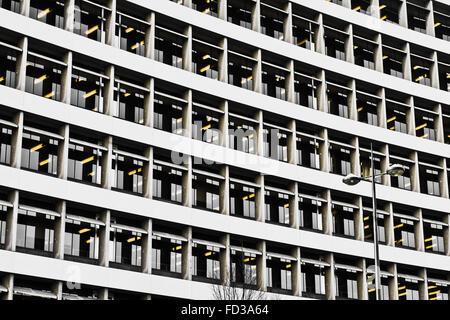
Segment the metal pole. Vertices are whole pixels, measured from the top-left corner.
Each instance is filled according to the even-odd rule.
[[[380,300],[380,287],[381,287],[379,271],[380,270],[379,265],[379,257],[378,234],[377,214],[376,195],[375,171],[374,164],[373,143],[371,141],[371,156],[372,178],[372,190],[373,212],[373,227],[374,249],[375,273],[375,286],[376,300]]]

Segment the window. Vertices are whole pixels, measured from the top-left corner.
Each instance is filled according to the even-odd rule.
[[[111,227],[110,236],[110,261],[116,263],[120,264],[124,264],[134,266],[141,266],[142,262],[142,233],[120,229],[122,228]]]
[[[84,222],[68,218],[66,219],[65,246],[65,255],[84,258],[97,260],[99,256],[99,230],[100,226],[96,224]]]
[[[42,135],[35,134],[31,132],[24,132],[23,135],[22,147],[21,168],[23,168],[53,175],[57,174],[58,147],[59,143],[58,140]]]
[[[55,237],[54,234],[55,216],[49,215],[29,210],[19,209],[19,212],[17,228],[17,247],[20,248],[32,249],[43,252],[53,252],[54,246],[54,241]]]

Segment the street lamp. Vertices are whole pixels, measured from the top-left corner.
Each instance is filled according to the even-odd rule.
[[[371,168],[372,176],[358,176],[354,174],[349,174],[343,178],[343,182],[348,185],[353,186],[357,184],[361,181],[372,181],[372,191],[373,213],[373,224],[374,246],[375,274],[375,286],[376,300],[379,300],[380,290],[380,277],[379,273],[380,269],[379,264],[379,254],[378,233],[377,216],[376,212],[377,208],[376,203],[376,189],[375,178],[387,175],[395,176],[395,177],[403,175],[405,170],[403,166],[399,164],[394,164],[388,167],[386,172],[375,175],[374,161],[373,146],[371,141]]]

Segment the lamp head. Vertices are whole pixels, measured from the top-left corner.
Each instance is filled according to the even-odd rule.
[[[404,174],[405,170],[403,166],[399,164],[394,164],[390,166],[389,166],[387,170],[387,174],[388,174],[395,177],[400,176]]]
[[[343,182],[348,185],[352,186],[358,184],[362,179],[362,178],[354,174],[348,174],[347,176],[343,178]]]

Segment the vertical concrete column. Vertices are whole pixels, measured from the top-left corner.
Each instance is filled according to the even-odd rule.
[[[317,97],[318,109],[323,112],[328,113],[329,111],[329,105],[328,101],[327,92],[326,75],[325,70],[321,70],[319,73],[318,77],[321,82],[317,87]]]
[[[285,5],[285,10],[287,13],[286,17],[285,15],[283,26],[284,40],[285,41],[292,44],[293,42],[293,28],[292,9],[292,4],[293,3],[289,2]]]
[[[230,201],[230,194],[229,190],[230,190],[229,169],[229,165],[224,165],[221,169],[221,174],[224,178],[223,182],[220,185],[220,192],[219,190],[220,196],[220,213],[226,215],[230,215],[229,205]]]
[[[71,32],[75,31],[74,30],[74,26],[75,8],[75,0],[67,0],[65,1],[64,10],[64,30]]]
[[[377,19],[381,18],[380,17],[380,8],[379,0],[371,0],[370,8],[370,12],[371,16]]]
[[[320,166],[322,171],[326,172],[330,172],[331,168],[330,163],[329,141],[328,136],[328,132],[327,128],[323,128],[320,133],[320,137],[325,140],[322,141],[324,142],[319,145],[321,157],[320,160]]]
[[[256,190],[255,201],[255,211],[256,221],[261,222],[265,222],[265,181],[264,176],[265,175],[261,174],[256,178],[256,183],[260,185],[260,188]]]
[[[295,64],[294,60],[290,60],[287,64],[286,68],[290,70],[286,78],[286,89],[285,87],[286,93],[286,101],[290,102],[295,103]]]
[[[3,299],[1,300],[13,300],[14,279],[14,275],[12,274],[8,274],[6,275],[5,275],[2,281],[2,285],[7,288],[8,292],[3,295]]]
[[[105,72],[108,77],[108,78],[107,82],[105,86],[104,97],[104,107],[103,107],[105,116],[106,115],[112,116],[117,113],[116,112],[117,107],[114,100],[114,91],[115,71],[115,67],[112,65],[110,65]]]
[[[395,263],[393,263],[389,266],[388,271],[389,272],[395,276],[389,278],[389,284],[388,282],[389,292],[389,299],[392,300],[399,300],[398,291],[398,284],[397,267]]]
[[[98,299],[101,300],[108,300],[109,296],[109,289],[107,288],[100,288],[98,292]]]
[[[184,246],[183,244],[182,253],[182,278],[185,280],[192,280],[191,260],[192,254],[192,228],[191,226],[187,226],[184,230],[183,232],[183,236],[187,239],[187,241]]]
[[[414,161],[414,165],[412,165],[410,172],[411,177],[412,191],[421,193],[420,192],[420,176],[419,163],[417,150],[411,153],[411,159]]]
[[[64,260],[65,238],[66,213],[66,201],[58,201],[57,207],[57,211],[61,216],[56,220],[55,225],[55,238],[54,253],[54,257],[57,259]]]
[[[117,1],[115,0],[109,0],[108,3],[108,8],[111,10],[109,15],[106,20],[105,29],[105,34],[106,40],[105,38],[105,43],[112,46],[117,46],[118,44],[114,41],[115,37],[116,23],[116,11]]]
[[[419,299],[422,300],[429,300],[428,285],[427,269],[425,268],[421,268],[418,275],[423,278],[423,281],[419,281]]]
[[[19,191],[15,190],[10,192],[8,196],[8,201],[14,206],[8,207],[6,219],[6,232],[5,245],[5,249],[11,251],[16,251],[17,235],[17,230],[19,198]]]
[[[435,50],[432,55],[433,64],[432,65],[430,69],[430,73],[431,85],[433,88],[440,89],[439,71],[438,68],[438,58],[437,53]]]
[[[64,137],[64,140],[60,141],[59,142],[58,150],[57,157],[58,155],[57,162],[57,172],[58,178],[66,180],[68,175],[68,165],[70,133],[70,129],[68,124],[64,124],[60,130],[60,135]]]
[[[382,88],[378,90],[378,95],[381,99],[379,100],[377,104],[378,124],[381,128],[387,128],[387,116],[386,97],[386,93],[385,88]]]
[[[183,5],[189,8],[193,7],[192,6],[192,0],[183,0]]]
[[[256,130],[257,137],[256,142],[256,154],[260,156],[264,156],[264,127],[263,116],[263,112],[264,111],[261,110],[257,111],[256,119],[259,123]],[[268,140],[271,137],[267,137]]]
[[[254,3],[251,14],[252,26],[252,30],[257,32],[261,32],[261,22],[260,18],[261,14],[260,4],[260,0],[255,0]]]
[[[290,191],[294,193],[294,196],[289,197],[289,225],[290,227],[295,229],[299,229],[299,208],[298,183],[296,182],[292,182],[290,186]]]
[[[386,144],[382,146],[381,152],[385,154],[385,156],[381,158],[381,170],[382,172],[386,172],[389,166],[390,160],[389,150],[389,146],[390,145]],[[382,179],[382,184],[387,186],[391,186],[391,180],[390,175],[383,175],[381,179]]]
[[[360,154],[359,145],[359,138],[355,136],[356,137],[352,138],[352,145],[354,146],[354,150],[351,151],[351,163],[353,175],[354,174],[358,176],[361,176]]]
[[[350,94],[348,95],[347,102],[349,109],[349,118],[353,120],[358,121],[358,112],[356,86],[356,80],[352,79],[349,84],[349,86],[351,90]]]
[[[416,126],[415,119],[415,114],[414,97],[410,97],[408,100],[407,104],[411,105],[410,106],[410,108],[406,111],[406,115],[407,129],[408,134],[415,136],[416,134],[416,129],[415,131]]]
[[[144,125],[149,127],[153,127],[154,125],[154,102],[155,98],[154,97],[154,78],[151,78],[147,81],[146,86],[149,90],[144,99]]]
[[[404,79],[407,80],[412,81],[411,61],[410,51],[410,47],[409,43],[406,43],[403,48],[404,53],[405,51],[405,56],[403,60],[403,71]]]
[[[450,227],[446,226],[448,227],[444,228],[444,254],[448,256],[450,256]],[[446,214],[443,219],[444,222],[450,225],[450,214]],[[449,275],[449,279],[450,281],[450,277]]]
[[[362,272],[358,273],[357,279],[358,287],[358,296],[359,300],[368,300],[368,290],[367,279],[366,260],[362,258],[358,260],[358,264],[357,266],[361,268]]]
[[[28,17],[30,13],[30,0],[20,0],[20,14],[21,14]]]
[[[334,254],[332,253],[328,253],[325,258],[325,261],[330,264],[330,267],[325,270],[325,281],[326,299],[329,300],[336,300],[336,279],[335,275],[334,258]]]
[[[314,35],[314,42],[316,45],[316,52],[323,54],[326,54],[325,36],[325,32],[323,19],[323,15],[321,12],[318,16],[317,21],[316,21],[319,25],[317,31]]]
[[[227,0],[218,0],[218,18],[223,20],[227,21]]]
[[[224,245],[225,247],[226,248],[221,249],[219,254],[220,264],[220,276],[222,283],[222,285],[229,285],[231,281],[231,272],[230,268],[231,264],[231,251],[230,247],[231,243],[229,234],[224,234],[226,235],[221,236],[220,243]]]
[[[224,100],[221,106],[221,110],[225,113],[220,117],[219,122],[219,129],[221,133],[219,138],[220,138],[219,144],[224,147],[227,148],[229,147],[229,120],[228,105],[228,101]]]
[[[288,142],[287,140],[288,148],[288,162],[292,164],[296,165],[299,163],[298,158],[297,145],[296,124],[296,120],[292,119],[289,124],[289,130],[290,128],[292,134],[288,135]]]
[[[188,89],[185,93],[184,98],[187,102],[186,106],[183,108],[182,113],[182,122],[183,134],[185,137],[192,138],[192,132],[193,128],[192,119],[192,100],[193,102],[192,90]]]
[[[447,163],[445,158],[441,158],[439,163],[442,168],[443,169],[439,172],[440,192],[441,197],[448,198],[450,197],[448,178],[449,176],[447,168]]]
[[[415,210],[414,215],[415,217],[419,219],[420,220],[416,222],[414,226],[414,230],[415,242],[416,250],[419,251],[423,252],[425,251],[424,244],[424,230],[423,225],[422,210],[423,209],[419,208]]]
[[[382,73],[384,72],[383,59],[383,53],[382,38],[381,34],[377,34],[376,38],[377,46],[374,51],[374,60],[375,70]],[[378,2],[378,0],[373,0],[376,1]]]
[[[442,106],[443,105],[439,104],[434,108],[434,111],[438,113],[437,117],[436,118],[435,125],[436,137],[436,141],[443,143],[444,143],[445,139],[445,136],[443,118]]]
[[[354,204],[358,206],[359,208],[355,214],[355,239],[357,240],[364,241],[364,227],[363,206],[362,197],[358,196],[356,199]]]
[[[148,158],[148,162],[145,164],[144,162],[143,175],[143,195],[145,198],[149,198],[151,199],[153,195],[153,167],[154,169],[153,160],[153,148],[154,147],[150,146],[146,148],[145,153],[145,157]]]
[[[331,191],[327,190],[322,194],[322,198],[326,200],[326,202],[323,202],[323,207],[322,216],[323,224],[322,222],[323,228],[323,233],[327,235],[332,235],[333,233],[333,221],[332,206]]]
[[[426,33],[431,36],[434,37],[435,37],[435,22],[434,18],[433,1],[429,0],[431,1],[428,1],[427,8],[429,11],[426,21]]]
[[[143,227],[147,232],[147,235],[144,235],[142,241],[142,272],[147,274],[151,274],[152,272],[152,241],[153,223],[152,219],[149,218],[145,220]]]
[[[407,5],[406,0],[400,0],[401,2],[399,12],[399,25],[403,27],[408,28],[408,22]]]
[[[112,184],[113,186],[114,181],[112,181],[112,173],[113,153],[112,155],[113,140],[112,136],[109,136],[104,139],[103,146],[108,150],[103,152],[101,167],[102,172],[101,173],[102,179],[101,184],[102,188],[109,189],[111,189]]]
[[[351,8],[349,9],[353,8],[351,6],[351,0],[342,0],[342,6],[346,8]]]
[[[62,71],[61,84],[61,102],[68,104],[70,104],[71,98],[71,84],[72,74],[73,60],[73,56],[71,51],[70,51],[65,54],[64,58],[64,62],[67,64],[63,72]]]
[[[292,256],[296,258],[297,259],[291,262],[292,266],[291,265],[292,275],[292,294],[295,296],[302,296],[302,284],[301,263],[301,251],[300,247],[295,247],[292,251]]]
[[[18,45],[21,50],[22,50],[21,54],[17,57],[16,66],[16,89],[20,90],[25,91],[26,83],[26,73],[28,54],[28,37],[24,37],[22,38],[21,38]]]
[[[146,20],[146,21],[151,25],[147,26],[145,37],[145,57],[147,58],[154,59],[155,55],[155,45],[156,23],[156,17],[154,12],[150,12],[152,13],[149,13]]]
[[[193,39],[192,30],[192,26],[189,25],[185,30],[184,34],[185,34],[187,38],[186,39],[182,49],[183,67],[183,69],[187,71],[192,72],[192,37]]]
[[[228,42],[227,38],[223,37],[220,43],[222,50],[219,56],[218,63],[218,77],[219,81],[223,82],[228,83]],[[222,0],[225,1],[227,0]]]
[[[388,203],[386,207],[386,211],[389,212],[389,216],[385,217],[386,221],[385,223],[386,241],[386,245],[391,246],[395,246],[395,241],[394,224],[393,207],[392,203]]]
[[[347,34],[348,32],[348,37],[345,42],[345,47],[346,61],[353,64],[355,63],[354,51],[353,32],[353,28],[352,24],[349,24],[346,29]]]
[[[106,210],[100,214],[99,219],[100,220],[105,223],[105,226],[99,228],[99,265],[105,267],[109,267],[110,251],[110,234],[111,214],[110,210]]]
[[[182,180],[182,197],[183,205],[188,207],[192,207],[193,201],[192,177],[192,156],[188,156],[184,159],[186,160],[184,164],[184,165],[187,169],[187,171],[183,173]]]
[[[18,126],[13,131],[11,139],[11,167],[16,168],[20,168],[21,166],[22,143],[23,138],[24,116],[24,112],[19,112],[14,116],[13,122]]]
[[[256,257],[257,282],[257,286],[258,290],[265,291],[267,291],[267,276],[266,255],[266,240],[262,240],[258,242],[257,246],[257,250],[261,252],[261,254]]]
[[[253,87],[253,91],[260,93],[262,93],[263,92],[262,87],[262,53],[261,49],[257,49],[254,54],[253,58],[257,60],[254,67],[252,71]]]
[[[56,295],[57,299],[58,300],[62,300],[63,286],[63,282],[61,281],[57,281],[52,285],[52,289],[51,291]]]

